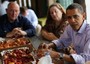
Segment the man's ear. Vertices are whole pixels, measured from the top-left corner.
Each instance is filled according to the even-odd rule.
[[[9,9],[6,9],[6,13],[7,11]]]
[[[83,13],[83,18],[86,19],[86,12]]]

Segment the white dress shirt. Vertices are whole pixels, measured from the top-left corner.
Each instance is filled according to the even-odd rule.
[[[28,9],[27,12],[26,18],[28,18],[28,19],[32,24],[32,25],[35,27],[35,29],[38,24],[38,19],[35,13],[32,9]]]

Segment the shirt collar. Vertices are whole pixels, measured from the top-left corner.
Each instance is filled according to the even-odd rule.
[[[76,33],[83,33],[84,32],[86,27],[87,21],[85,20],[82,25],[78,32]]]

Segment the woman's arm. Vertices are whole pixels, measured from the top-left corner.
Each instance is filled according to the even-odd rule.
[[[42,29],[41,33],[42,37],[46,39],[51,41],[57,39],[58,39],[54,34],[43,29]]]

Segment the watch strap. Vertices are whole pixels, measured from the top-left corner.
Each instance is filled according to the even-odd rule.
[[[60,59],[63,59],[63,53],[59,53]]]

